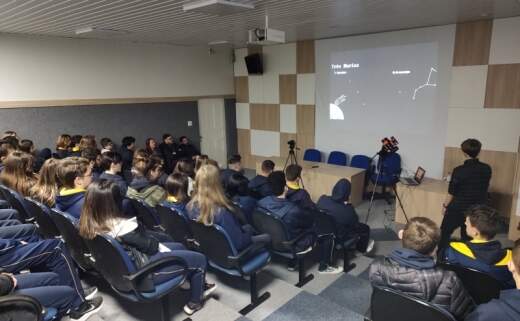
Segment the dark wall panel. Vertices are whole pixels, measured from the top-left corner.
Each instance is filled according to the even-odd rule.
[[[225,109],[226,128],[227,148],[228,159],[233,155],[238,153],[238,149],[236,129],[236,99],[224,99]]]
[[[21,138],[28,138],[33,140],[37,148],[48,147],[54,150],[56,138],[62,133],[75,134],[95,134],[98,141],[103,137],[108,137],[118,144],[125,135],[136,137],[138,146],[142,147],[146,138],[153,137],[160,142],[162,138],[162,134],[167,132],[173,134],[177,140],[182,134],[188,136],[196,146],[199,146],[199,131],[197,101],[188,102],[156,103],[123,104],[117,105],[82,106],[51,107],[0,109],[0,131],[15,130]],[[188,121],[192,121],[192,126],[188,126]]]

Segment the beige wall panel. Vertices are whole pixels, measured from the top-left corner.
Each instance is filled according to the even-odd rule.
[[[493,20],[483,20],[481,21],[470,22],[458,24],[457,23],[455,41],[455,47],[453,61],[453,66],[484,65],[488,64],[489,60],[489,57]]]
[[[251,104],[250,107],[251,129],[270,131],[280,131],[280,109],[279,105],[275,104]]]
[[[307,40],[305,41],[301,41],[297,42],[297,74],[311,73],[315,73],[315,45],[314,40]]]
[[[486,94],[484,107],[489,108],[520,108],[520,64],[505,64],[501,65],[489,65],[487,79]]]
[[[314,136],[315,132],[315,105],[297,105],[297,134],[309,134]]]
[[[235,91],[236,99],[237,103],[248,103],[249,101],[249,92],[248,77],[246,76],[239,76],[235,77]]]
[[[279,94],[280,104],[296,104],[297,97],[296,92],[297,85],[296,74],[290,74],[288,75],[279,75]]]
[[[501,64],[520,63],[520,17],[511,17],[513,18],[499,19],[494,20],[491,45],[490,58],[490,64]]]

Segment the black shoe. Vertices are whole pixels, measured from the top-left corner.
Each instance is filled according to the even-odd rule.
[[[84,289],[85,300],[90,301],[88,300],[92,300],[95,297],[98,292],[98,291],[97,287],[91,287]]]
[[[91,316],[96,313],[101,309],[103,301],[102,297],[96,297],[91,300],[83,302],[78,308],[70,313],[70,320],[85,321]]]

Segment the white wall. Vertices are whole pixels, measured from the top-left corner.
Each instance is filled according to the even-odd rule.
[[[177,97],[234,94],[233,77],[233,67],[230,50],[219,49],[214,55],[209,55],[207,48],[146,44],[112,41],[0,35],[0,101],[83,99],[151,97]]]

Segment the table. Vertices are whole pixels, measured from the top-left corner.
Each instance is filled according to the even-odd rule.
[[[440,227],[443,217],[443,210],[442,205],[448,192],[448,182],[442,180],[430,178],[424,178],[421,184],[417,186],[411,186],[405,185],[399,182],[396,186],[397,193],[400,197],[408,218],[419,216],[426,217],[434,221]],[[395,222],[405,224],[406,220],[397,200],[396,198],[396,213]]]
[[[345,166],[335,165],[324,163],[303,161],[298,165],[302,166],[302,178],[306,189],[309,193],[313,201],[316,203],[320,196],[325,194],[330,195],[334,186],[340,178],[347,178],[351,183],[351,191],[350,202],[355,206],[359,205],[362,201],[363,197],[365,178],[365,170],[363,169]],[[261,169],[261,164],[263,160],[270,159],[275,163],[275,170],[282,170],[286,160],[278,157],[257,157],[256,166],[256,172],[259,173]]]

